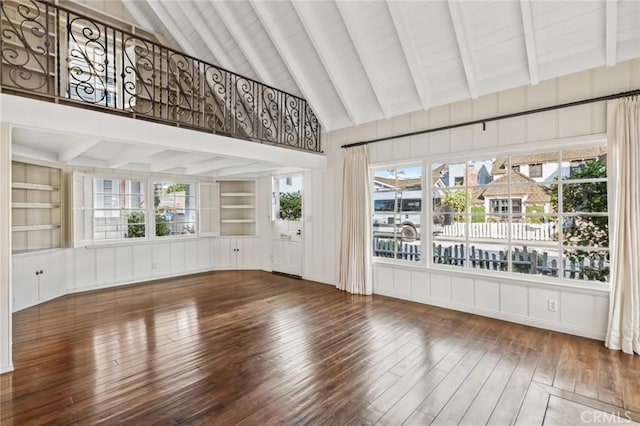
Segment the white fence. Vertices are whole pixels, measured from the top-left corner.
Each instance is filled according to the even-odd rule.
[[[455,237],[465,237],[468,226],[469,238],[508,239],[510,234],[512,240],[554,241],[557,226],[557,222],[539,224],[525,223],[500,223],[454,223],[443,227],[440,236]]]

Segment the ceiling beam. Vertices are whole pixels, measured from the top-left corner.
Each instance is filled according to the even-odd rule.
[[[102,138],[91,138],[87,139],[77,139],[71,147],[63,151],[58,153],[58,161],[62,163],[67,163],[72,160],[78,157],[102,141]]]
[[[108,159],[106,164],[110,168],[119,168],[131,163],[135,163],[166,150],[166,147],[137,146],[130,149],[124,150],[117,155]]]
[[[430,108],[429,89],[427,79],[423,74],[421,65],[415,47],[413,40],[410,35],[401,3],[394,1],[386,1],[387,5],[399,39],[405,59],[407,63],[417,92],[423,108],[426,110]]]
[[[378,77],[374,75],[375,66],[372,62],[371,57],[365,51],[363,40],[356,33],[354,29],[357,25],[351,13],[347,10],[351,2],[336,1],[336,5],[338,9],[364,70],[367,78],[385,118],[389,119],[391,115],[387,103],[384,98],[383,94],[382,83]]]
[[[261,54],[244,32],[243,26],[239,23],[230,7],[229,3],[221,1],[212,1],[211,3],[219,16],[224,23],[232,37],[253,69],[258,79],[267,84],[273,86],[277,80],[261,59]]]
[[[605,12],[606,16],[606,66],[614,66],[617,62],[617,17],[618,13],[616,0],[607,0]]]
[[[273,43],[281,58],[287,67],[296,84],[307,101],[312,107],[318,120],[324,129],[331,130],[330,124],[327,120],[330,114],[323,104],[321,94],[317,91],[316,86],[308,77],[303,64],[296,53],[291,50],[288,39],[283,36],[279,29],[282,24],[275,19],[269,9],[268,3],[263,1],[257,1],[251,0],[250,3],[257,15],[263,26]]]
[[[524,33],[525,44],[530,78],[530,83],[536,86],[539,82],[537,54],[535,39],[531,6],[530,0],[521,0],[520,4]]]
[[[187,40],[179,27],[175,22],[165,7],[161,0],[147,0],[147,2],[162,23],[176,41],[181,50],[191,56],[196,57],[196,53],[192,47],[190,42]],[[125,0],[129,2],[133,0]]]
[[[334,49],[328,44],[324,35],[325,31],[322,27],[322,23],[314,16],[312,8],[318,3],[310,2],[306,2],[292,1],[291,3],[296,11],[298,16],[322,63],[350,119],[353,126],[357,126],[360,122],[357,116],[351,101],[347,97],[348,82],[344,79],[344,73],[338,72],[341,68],[338,60],[334,55]]]
[[[456,38],[459,51],[467,81],[470,95],[472,99],[476,99],[478,96],[477,84],[474,70],[469,38],[466,30],[467,26],[465,25],[463,15],[461,9],[461,2],[449,0],[447,2]]]
[[[199,10],[197,10],[197,2],[194,3],[185,1],[179,1],[177,3],[191,23],[196,32],[204,42],[208,49],[221,66],[229,70],[233,68],[233,63],[226,53],[224,48],[219,44],[216,38],[211,31],[208,25],[201,16]]]

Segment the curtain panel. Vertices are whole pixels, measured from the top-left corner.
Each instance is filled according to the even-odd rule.
[[[371,243],[370,239],[371,225],[371,189],[366,147],[360,146],[346,149],[344,164],[342,204],[342,221],[340,247],[340,260],[338,289],[354,294],[370,295],[373,291],[371,265]]]
[[[631,354],[635,353],[640,354],[640,193],[640,97],[636,96],[609,101],[607,107],[608,158],[609,168],[609,204],[612,260],[611,271],[611,286],[609,319],[605,345],[609,348]]]

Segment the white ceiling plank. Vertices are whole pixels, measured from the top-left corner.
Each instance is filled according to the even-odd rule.
[[[276,170],[281,167],[279,166],[267,163],[254,163],[256,164],[251,164],[241,167],[232,167],[220,169],[211,175],[217,177],[225,177],[257,173],[262,173]]]
[[[521,0],[520,4],[523,26],[525,43],[528,65],[530,82],[533,86],[539,84],[538,64],[532,13],[530,0]]]
[[[217,158],[210,161],[193,165],[188,168],[187,174],[192,175],[204,174],[218,169],[230,167],[243,166],[254,163],[253,161],[245,159],[231,158]]]
[[[277,80],[270,70],[260,58],[261,56],[260,52],[256,49],[254,41],[249,39],[231,10],[230,6],[227,2],[219,1],[212,1],[211,3],[221,19],[225,24],[229,32],[260,80],[265,83],[273,86]]]
[[[204,154],[200,152],[187,152],[175,155],[165,160],[156,161],[152,161],[150,165],[150,170],[153,172],[159,172],[168,170],[173,169],[177,167],[184,167],[189,165],[190,163],[201,160]]]
[[[389,104],[382,94],[382,83],[373,75],[375,67],[369,55],[367,55],[363,42],[353,29],[355,27],[356,23],[348,9],[349,2],[336,1],[336,5],[338,9],[355,49],[362,64],[364,70],[377,100],[381,110],[386,118],[389,119],[391,115],[389,108]]]
[[[148,32],[154,34],[160,43],[164,45],[171,45],[166,38],[162,35],[157,33],[152,24],[146,16],[146,14],[141,10],[139,6],[139,2],[132,0],[122,0],[125,7],[138,24],[138,28],[139,27]]]
[[[189,42],[171,16],[165,8],[161,0],[147,0],[147,2],[157,16],[178,44],[181,50],[191,56],[198,57],[197,52],[194,51]]]
[[[289,71],[300,91],[312,107],[321,126],[326,129],[331,129],[331,123],[326,122],[326,117],[330,116],[329,112],[323,103],[322,98],[316,89],[316,85],[308,77],[299,58],[290,48],[288,41],[279,30],[281,23],[269,13],[269,8],[267,2],[257,1],[249,1],[267,33],[271,39],[284,63],[288,66]]]
[[[146,158],[164,151],[168,148],[164,147],[159,147],[155,148],[148,146],[138,146],[127,150],[126,150],[113,157],[109,158],[107,161],[109,168],[119,168],[131,163],[135,163],[140,162]]]
[[[322,23],[313,15],[313,2],[302,2],[292,1],[292,4],[297,13],[299,18],[321,61],[351,121],[351,125],[356,126],[362,121],[357,118],[356,110],[353,105],[353,101],[348,99],[348,95],[347,84],[344,80],[340,65],[337,61],[333,53],[334,49],[329,46],[323,33]]]
[[[217,40],[209,29],[209,27],[196,9],[195,3],[182,1],[177,3],[187,18],[191,21],[196,32],[204,42],[211,54],[216,58],[219,63],[219,65],[229,70],[233,69],[233,64],[223,47],[219,44]]]
[[[617,63],[617,23],[618,19],[617,0],[606,0],[606,7],[605,11],[606,17],[606,66],[612,66]]]
[[[91,138],[87,139],[83,139],[77,140],[75,144],[70,148],[62,152],[58,153],[58,161],[62,163],[67,163],[72,160],[78,157],[102,141],[102,138]]]
[[[401,2],[387,0],[386,2],[402,47],[403,53],[407,62],[413,81],[423,108],[427,110],[430,106],[428,81],[421,71],[422,68],[416,52],[413,40],[410,36],[407,23],[404,14]]]
[[[457,42],[460,55],[467,80],[470,95],[472,100],[478,98],[478,89],[473,66],[473,62],[469,38],[467,34],[466,27],[460,5],[461,3],[455,0],[448,0],[447,2]]]
[[[36,148],[13,143],[11,150],[12,155],[19,157],[23,157],[27,158],[36,159],[52,162],[57,162],[58,159],[56,154],[51,152],[46,151]]]

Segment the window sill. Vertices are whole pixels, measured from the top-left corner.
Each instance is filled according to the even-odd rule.
[[[119,247],[135,245],[145,245],[169,242],[182,241],[192,241],[204,238],[213,238],[206,236],[190,235],[188,236],[174,236],[160,237],[153,239],[142,238],[138,239],[122,240],[98,242],[85,246],[85,248],[92,249],[108,247]]]

